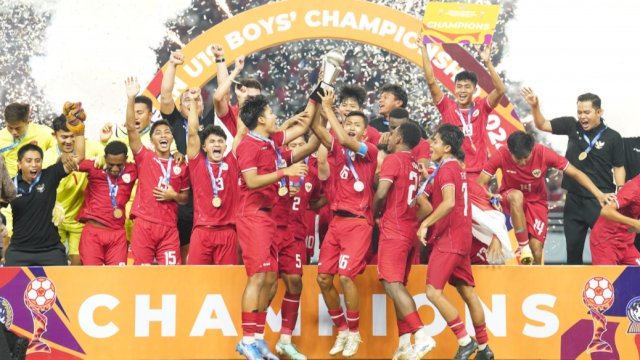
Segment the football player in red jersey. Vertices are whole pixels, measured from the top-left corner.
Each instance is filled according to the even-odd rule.
[[[392,359],[420,359],[435,347],[435,341],[426,333],[412,297],[405,287],[411,267],[419,253],[419,243],[415,235],[419,225],[418,218],[424,219],[432,209],[424,197],[417,197],[418,185],[420,174],[419,166],[412,151],[421,142],[420,129],[416,123],[407,122],[393,127],[387,148],[391,154],[385,157],[379,177],[379,182],[373,204],[373,217],[379,217],[380,236],[378,251],[378,275],[387,293],[393,300],[396,312],[399,336],[399,345]],[[411,334],[415,334],[415,348],[411,343]],[[414,201],[423,203],[421,207],[416,207]]]
[[[509,212],[519,247],[518,252],[524,247],[529,245],[533,254],[533,264],[542,264],[543,247],[547,232],[548,214],[546,175],[548,168],[556,168],[574,179],[593,194],[603,204],[607,202],[607,196],[599,190],[585,174],[570,164],[567,159],[559,155],[552,150],[540,144],[536,144],[533,136],[522,131],[516,131],[510,135],[507,142],[508,147],[503,147],[488,161],[478,181],[480,185],[486,186],[498,169],[502,169],[502,181],[499,194],[502,206]]]
[[[467,359],[481,346],[475,359],[493,359],[493,353],[487,345],[488,341],[483,308],[474,289],[475,284],[472,272],[469,253],[472,239],[472,222],[466,174],[460,161],[465,157],[461,149],[464,137],[461,130],[455,125],[443,124],[437,130],[431,145],[432,159],[438,166],[427,182],[433,181],[433,191],[431,201],[434,210],[421,224],[417,236],[426,245],[426,236],[428,231],[432,247],[427,275],[426,295],[438,310],[458,339],[459,349],[454,359]],[[469,336],[457,310],[443,292],[447,282],[456,287],[463,300],[468,306],[476,334],[477,342]]]

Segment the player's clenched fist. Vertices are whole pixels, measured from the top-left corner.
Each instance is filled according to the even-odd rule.
[[[285,175],[288,176],[304,176],[307,174],[308,170],[308,166],[304,163],[296,163],[284,169]]]

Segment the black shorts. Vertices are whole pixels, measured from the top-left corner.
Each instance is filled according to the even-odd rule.
[[[180,242],[180,246],[188,245],[190,243],[190,239],[192,231],[193,223],[193,202],[192,193],[190,192],[188,200],[186,204],[178,206],[178,221],[177,225],[178,229]]]
[[[68,265],[68,261],[65,248],[60,242],[59,246],[40,251],[24,251],[13,249],[10,244],[7,250],[5,260],[5,266],[64,266]]]

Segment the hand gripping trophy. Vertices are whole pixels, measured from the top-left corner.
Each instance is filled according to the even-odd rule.
[[[345,60],[345,55],[338,49],[331,49],[323,58],[321,74],[322,74],[322,79],[311,94],[311,98],[319,103],[322,101],[319,95],[321,91],[324,94],[325,89],[333,89],[333,86],[341,70],[340,69]]]
[[[56,300],[55,287],[52,281],[45,277],[37,277],[30,282],[25,289],[24,298],[25,305],[31,312],[34,324],[34,329],[31,341],[28,346],[27,353],[40,352],[51,353],[51,348],[41,339],[47,328],[47,316],[44,315],[54,306]]]

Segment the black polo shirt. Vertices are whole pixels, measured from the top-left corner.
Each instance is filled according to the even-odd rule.
[[[628,181],[640,174],[640,137],[633,137],[629,138],[623,138],[625,153],[625,159],[626,181]]]
[[[388,120],[382,116],[381,116],[369,122],[369,126],[370,126],[376,129],[380,132],[382,133],[387,132],[389,132],[389,129]]]
[[[185,155],[187,150],[187,121],[180,112],[176,104],[172,113],[168,114],[161,113],[162,118],[168,121],[171,127],[174,140],[177,149],[181,154]],[[212,117],[205,117],[204,119],[200,119],[199,131],[203,131],[204,127],[210,124],[213,124],[215,117],[211,116]]]
[[[10,202],[13,216],[13,232],[10,245],[12,249],[29,252],[47,251],[60,245],[60,238],[57,227],[52,222],[52,213],[55,205],[58,185],[67,174],[62,163],[59,162],[41,171],[41,177],[29,193],[30,184],[23,180],[19,171],[18,176],[18,193],[16,198]]]
[[[599,189],[605,193],[615,193],[615,185],[612,171],[613,167],[624,166],[625,155],[623,141],[619,133],[609,127],[605,130],[588,155],[586,159],[582,161],[578,160],[579,155],[589,147],[589,143],[583,138],[585,133],[591,142],[601,130],[605,127],[604,123],[589,131],[584,132],[579,122],[573,117],[562,117],[551,120],[552,133],[559,135],[568,135],[568,141],[567,150],[565,156],[572,165],[584,172]],[[571,193],[585,197],[594,197],[591,193],[570,177],[563,176],[562,187]]]

